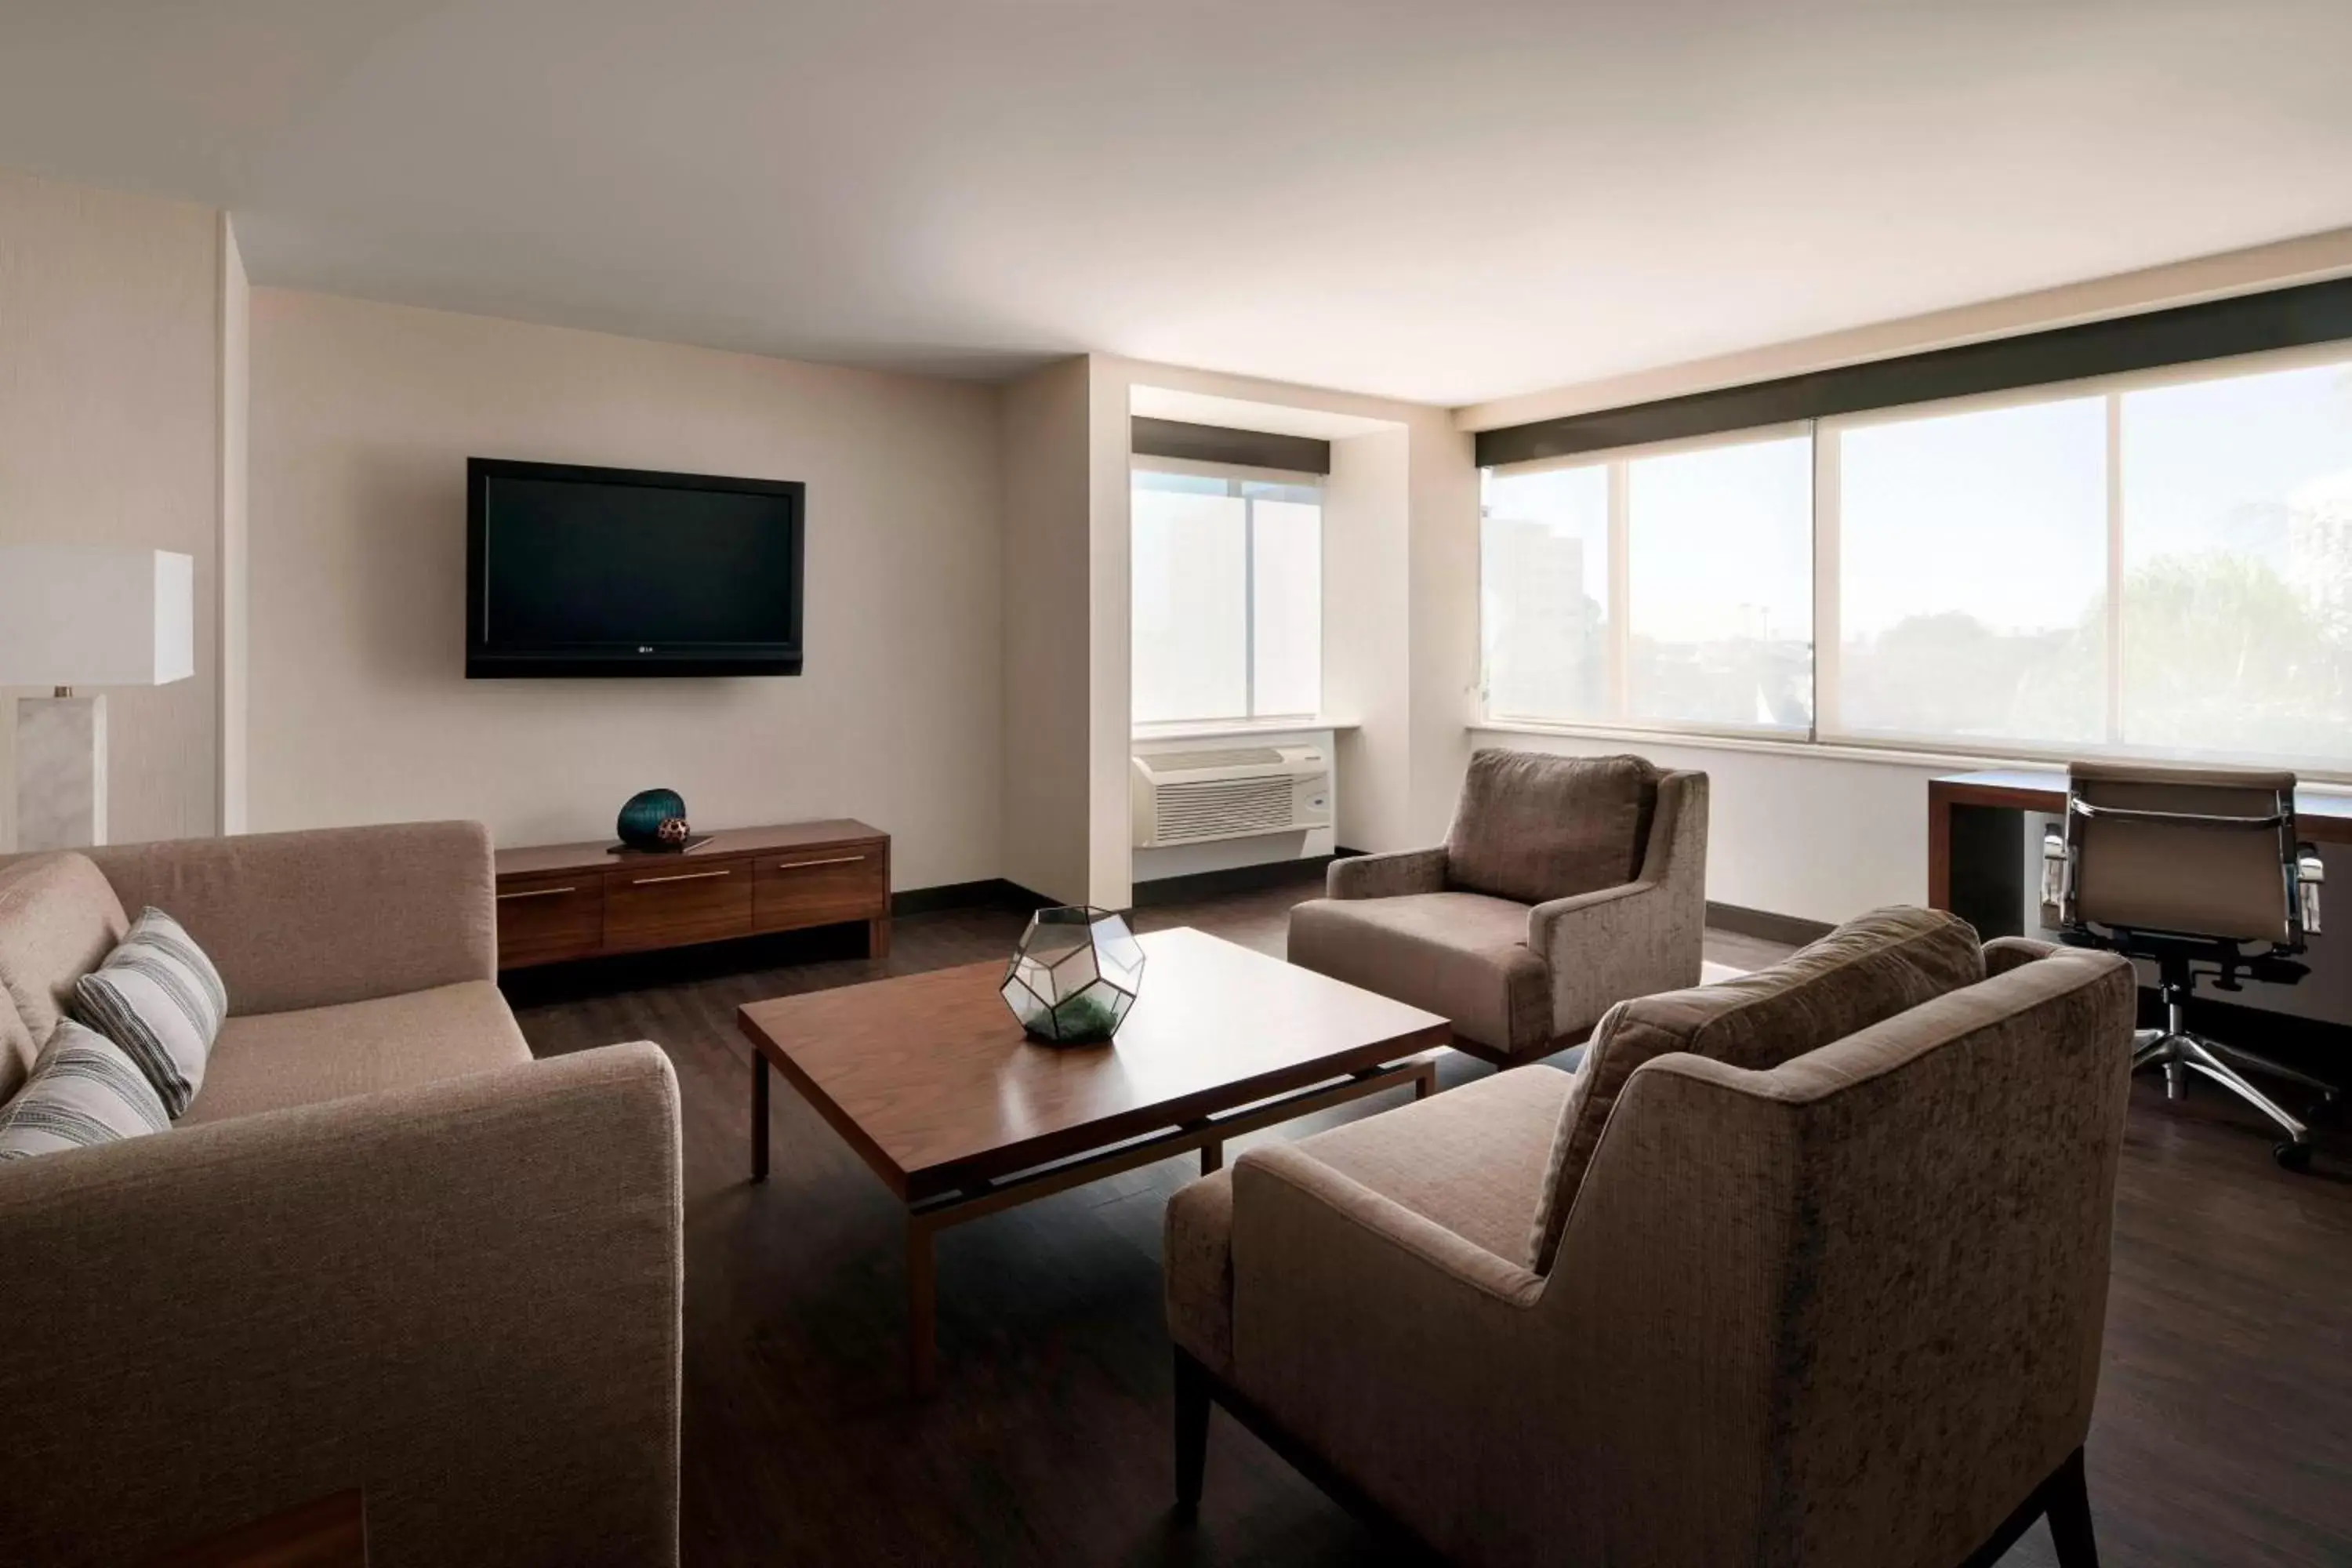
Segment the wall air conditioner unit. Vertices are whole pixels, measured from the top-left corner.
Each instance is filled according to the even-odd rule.
[[[1134,847],[1151,848],[1328,827],[1332,824],[1329,761],[1320,746],[1286,745],[1158,752],[1131,758],[1131,794]]]

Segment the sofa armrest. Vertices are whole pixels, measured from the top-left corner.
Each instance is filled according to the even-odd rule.
[[[641,1041],[394,1091],[254,1115],[0,1167],[0,1319],[11,1326],[0,1369],[10,1464],[41,1483],[15,1489],[0,1517],[0,1561],[60,1563],[142,1561],[166,1548],[357,1484],[364,1488],[372,1563],[638,1564],[677,1563],[682,1258],[679,1135],[675,1077],[659,1048]]]
[[[131,914],[146,904],[163,909],[180,921],[221,971],[233,1014],[269,1013],[355,1002],[467,981],[496,979],[497,953],[493,859],[488,829],[477,822],[437,822],[183,840],[88,850]]]
[[[1327,895],[1333,900],[1371,899],[1444,891],[1448,857],[1443,847],[1353,857],[1332,860],[1327,870]]]

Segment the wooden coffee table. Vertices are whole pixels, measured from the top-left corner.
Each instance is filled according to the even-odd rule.
[[[907,1205],[909,1380],[919,1394],[935,1384],[934,1237],[939,1230],[1103,1177],[1198,1149],[1204,1173],[1219,1168],[1224,1139],[1410,1082],[1420,1099],[1435,1089],[1435,1051],[1451,1039],[1445,1019],[1188,928],[1141,936],[1148,961],[1139,998],[1113,1045],[1063,1048],[1029,1042],[997,994],[1006,964],[991,962],[752,1004],[739,1010],[739,1026],[753,1044],[752,1180],[765,1180],[769,1164],[769,1065],[775,1066]]]

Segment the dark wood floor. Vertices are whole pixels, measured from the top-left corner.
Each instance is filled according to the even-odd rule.
[[[543,1056],[637,1037],[660,1041],[677,1067],[685,1124],[687,1268],[683,1508],[688,1563],[1358,1564],[1390,1561],[1380,1543],[1226,1419],[1214,1421],[1202,1518],[1189,1531],[1171,1522],[1169,1355],[1160,1309],[1160,1235],[1163,1201],[1195,1168],[1176,1160],[946,1232],[938,1245],[941,1394],[918,1407],[903,1393],[899,1210],[848,1149],[786,1088],[775,1096],[773,1180],[747,1183],[749,1052],[732,1026],[735,1007],[758,997],[1003,955],[1020,931],[1018,914],[974,910],[901,920],[887,966],[868,965],[850,932],[517,979],[509,988],[532,1047]],[[2122,1173],[2106,1365],[2089,1458],[2090,1491],[2108,1564],[2352,1564],[2352,1178],[2339,1144],[2303,1178],[2278,1172],[2252,1122],[2207,1094],[2177,1110],[2145,1082],[2135,1098]],[[1279,953],[1286,907],[1305,891],[1284,889],[1146,911],[1147,926],[1194,924]],[[1710,935],[1709,957],[1747,968],[1784,951],[1733,935]],[[2055,1561],[2039,1525],[2004,1561],[2017,1568]],[[1284,1136],[1385,1108],[1378,1100],[1264,1136]],[[1449,1085],[1488,1070],[1453,1058]]]

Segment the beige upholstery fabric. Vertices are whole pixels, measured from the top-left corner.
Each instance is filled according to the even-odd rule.
[[[177,841],[100,848],[89,853],[128,908],[153,905],[174,916],[213,960],[226,982],[234,1016],[311,1008],[496,976],[493,868],[487,829],[476,822],[412,824]]]
[[[24,1024],[4,986],[0,986],[0,1104],[5,1104],[26,1082],[37,1052],[29,1031]]]
[[[1549,1277],[1518,1267],[1326,1164],[1305,1143],[1250,1150],[1233,1173],[1233,1383],[1282,1428],[1452,1560],[1465,1563],[1807,1563],[1937,1568],[1961,1561],[2086,1434],[2099,1363],[2116,1164],[2126,1103],[2134,986],[2128,963],[2106,954],[2064,952],[1950,993],[1764,1073],[1676,1053],[1634,1072],[1600,1142]]]
[[[50,852],[0,861],[0,982],[36,1047],[44,1042],[70,1005],[75,981],[100,964],[129,928],[122,903],[91,860],[76,852]]]
[[[531,1055],[498,988],[488,981],[474,981],[376,1000],[308,1010],[230,1018],[215,1045],[202,1089],[180,1121],[183,1127],[296,1106],[415,1086],[527,1062]]]
[[[2073,823],[2077,861],[2076,910],[2081,919],[2101,924],[2268,943],[2288,941],[2288,900],[2283,874],[2280,830],[2224,831],[2197,826],[2076,817]],[[2199,815],[2259,817],[2274,816],[2282,792],[2291,800],[2297,780],[2293,773],[2167,768],[2135,763],[2076,763],[2070,769],[2075,793],[2093,806]]]
[[[1640,1066],[1663,1055],[1685,1051],[1735,1066],[1761,1071],[1985,976],[1985,963],[1972,927],[1945,911],[1892,907],[1851,921],[1780,964],[1713,985],[1643,997],[1618,1006],[1594,1033],[1553,1148],[1549,1193],[1530,1249],[1539,1271],[1548,1268],[1584,1173],[1624,1085]]]
[[[1167,1321],[1172,1341],[1224,1378],[1233,1377],[1231,1234],[1233,1205],[1232,1170],[1230,1166],[1187,1184],[1170,1198],[1163,1221],[1163,1284]]]
[[[1324,1166],[1497,1257],[1522,1268],[1554,1129],[1570,1088],[1570,1076],[1539,1064],[1519,1072],[1499,1075],[1300,1141],[1298,1145]],[[1171,1199],[1166,1216],[1164,1262],[1169,1324],[1175,1342],[1227,1378],[1232,1369],[1232,1176],[1230,1168],[1186,1186]]]
[[[1440,847],[1352,857],[1335,860],[1327,868],[1327,894],[1333,900],[1369,899],[1444,891],[1446,884],[1446,851]]]
[[[1996,938],[1983,945],[1982,953],[1987,977],[1995,976],[2029,963],[2068,951],[2058,944],[2021,937]]]
[[[676,1563],[681,1258],[680,1161],[675,1080],[661,1050],[642,1041],[358,1099],[269,1112],[16,1163],[0,1176],[0,1321],[9,1327],[0,1381],[13,1484],[0,1510],[0,1562],[62,1565],[142,1562],[164,1549],[362,1482],[366,1487],[370,1563],[379,1568],[470,1563],[628,1566]]]
[[[1658,780],[1654,810],[1638,879],[1628,884],[1537,905],[1528,912],[1528,944],[1545,963],[1550,982],[1550,1044],[1572,1042],[1589,1034],[1611,1006],[1622,1000],[1696,984],[1703,972],[1706,910],[1705,877],[1707,836],[1708,781],[1704,773],[1673,772]]]
[[[1610,1005],[1622,999],[1696,984],[1702,974],[1708,782],[1702,773],[1657,773],[1638,758],[1606,758],[1593,763],[1494,750],[1477,753],[1457,812],[1453,837],[1480,841],[1480,852],[1500,857],[1510,832],[1532,834],[1528,877],[1548,885],[1578,879],[1560,844],[1586,841],[1549,816],[1551,803],[1593,795],[1602,818],[1643,834],[1606,888],[1582,889],[1534,904],[1470,890],[1451,847],[1334,861],[1328,873],[1328,898],[1300,904],[1290,913],[1289,961],[1447,1016],[1464,1047],[1504,1062],[1528,1059],[1584,1038]],[[1615,832],[1604,825],[1587,836],[1596,841]],[[1472,831],[1474,817],[1494,826]]]
[[[1473,753],[1445,848],[1447,885],[1530,904],[1625,883],[1638,873],[1654,799],[1656,771],[1638,756],[1574,758],[1487,747]]]
[[[1291,910],[1287,957],[1295,963],[1445,1016],[1459,1037],[1503,1054],[1538,1049],[1551,1038],[1550,973],[1528,944],[1528,910],[1520,903],[1459,890],[1360,900],[1312,900]]]

